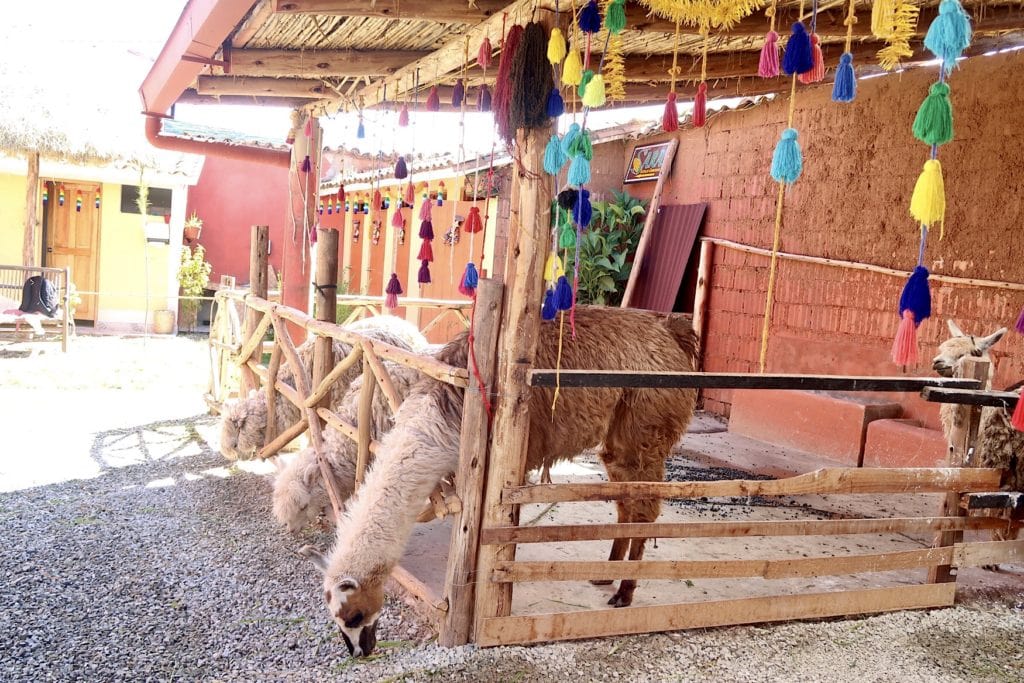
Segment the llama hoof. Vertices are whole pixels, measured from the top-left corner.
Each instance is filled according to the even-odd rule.
[[[608,604],[616,608],[630,606],[632,601],[632,595],[625,595],[620,592],[618,592],[609,599]]]
[[[614,580],[590,580],[590,584],[597,586],[603,586],[612,584]]]

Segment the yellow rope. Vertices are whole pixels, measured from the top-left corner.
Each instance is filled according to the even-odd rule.
[[[556,363],[556,385],[553,397],[553,401],[551,406],[552,416],[552,422],[554,419],[554,415],[560,392],[560,369],[563,347],[564,325],[565,310],[560,312],[559,332],[558,347]]]
[[[856,0],[850,0],[847,17],[845,18],[844,23],[847,27],[847,31],[844,51],[851,54],[853,34],[853,27],[857,22],[857,18],[855,12],[855,8]]]
[[[709,44],[709,32],[705,29],[702,33],[704,38],[702,50],[701,82],[706,81],[707,63],[707,56]]]
[[[680,72],[678,65],[679,37],[680,35],[680,23],[679,19],[676,19],[675,26],[675,39],[673,53],[673,60],[671,69],[669,73],[671,78],[670,92],[675,93],[676,91],[676,83],[677,77]]]
[[[775,31],[776,24],[777,6],[777,0],[772,0],[771,6],[769,8],[766,12],[766,14],[770,19],[770,31]]]

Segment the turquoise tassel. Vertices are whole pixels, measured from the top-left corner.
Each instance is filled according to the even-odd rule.
[[[958,0],[942,0],[939,9],[939,14],[933,21],[928,30],[924,40],[925,47],[934,54],[936,58],[943,60],[943,68],[947,74],[951,72],[957,60],[970,43],[972,32],[969,18]]]
[[[572,123],[565,134],[562,139],[562,149],[564,154],[568,157],[570,147],[576,139],[581,133],[581,126],[577,123]]]
[[[590,161],[583,155],[581,154],[572,158],[568,173],[568,181],[570,185],[580,187],[589,183],[591,176]]]
[[[562,146],[557,134],[553,134],[550,139],[545,149],[544,162],[543,161],[545,172],[550,175],[556,176],[568,160],[567,154],[563,151]]]
[[[802,156],[800,147],[797,141],[798,133],[795,128],[787,128],[783,132],[774,152],[771,167],[771,175],[776,181],[791,184],[798,179],[802,171]]]

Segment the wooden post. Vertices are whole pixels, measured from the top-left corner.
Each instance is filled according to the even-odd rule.
[[[28,155],[26,183],[26,200],[22,265],[28,267],[36,265],[35,244],[37,222],[37,209],[39,201],[39,169],[40,159],[38,151]],[[66,339],[62,344],[62,350],[66,351]]]
[[[518,185],[518,208],[513,204],[505,273],[512,276],[512,283],[506,290],[506,300],[502,314],[498,377],[499,396],[494,423],[492,443],[496,444],[488,464],[482,527],[518,525],[518,507],[501,503],[501,492],[506,486],[518,486],[523,482],[529,427],[528,404],[532,390],[527,385],[527,376],[534,359],[539,335],[543,274],[550,221],[551,185],[543,170],[544,148],[551,131],[545,128],[517,132],[516,146],[520,159],[512,182]],[[515,545],[507,545],[480,547],[474,615],[478,630],[482,619],[511,614],[512,585],[493,583],[488,580],[496,562],[514,560]],[[538,12],[550,26],[551,12]]]
[[[355,477],[355,488],[359,487],[363,481],[370,454],[372,411],[373,400],[376,387],[376,380],[367,354],[364,349],[363,358],[363,383],[361,388],[357,410],[358,450]]]
[[[267,269],[269,250],[269,225],[256,225],[251,228],[249,276],[250,280],[250,295],[266,299],[268,290]],[[263,347],[258,343],[248,359],[241,358],[241,385],[240,398],[246,398],[250,391],[259,387],[259,380],[246,364],[246,360],[251,359],[259,363]],[[247,306],[246,310],[243,340],[247,339],[256,331],[263,314]]]
[[[465,393],[461,434],[459,463],[455,481],[455,489],[462,502],[462,510],[452,519],[452,530],[445,584],[448,607],[439,636],[439,643],[447,648],[470,643],[473,623],[473,604],[485,474],[487,470],[488,419],[478,384],[472,379]],[[493,384],[501,309],[502,285],[498,279],[482,279],[477,290],[473,348],[477,366],[486,391],[490,392]]]
[[[961,405],[956,407],[957,413],[947,455],[947,467],[965,467],[969,453],[976,443],[981,411],[980,406],[971,406]],[[965,378],[981,380],[983,387],[988,388],[990,363],[986,360],[972,357],[964,357],[957,369],[957,376]],[[957,491],[945,495],[940,515],[945,516],[960,516],[966,514],[960,504],[961,492]],[[928,583],[940,583],[955,582],[956,578],[951,565],[940,565],[929,569]],[[935,535],[934,547],[950,546],[963,541],[963,531],[944,531]]]
[[[337,308],[338,254],[338,243],[339,235],[336,230],[320,228],[317,233],[314,316],[316,320],[334,323],[336,319]],[[321,383],[331,372],[335,365],[335,359],[333,349],[333,340],[328,336],[315,335],[312,374],[312,388],[319,387]],[[330,408],[329,392],[312,408],[321,407]]]
[[[704,333],[706,306],[711,273],[713,253],[713,243],[705,240],[701,242],[696,289],[693,310],[693,327],[698,339],[698,369],[700,365],[700,361],[704,348]]]
[[[621,307],[625,308],[629,307],[638,278],[643,265],[643,260],[653,232],[653,226],[656,219],[665,182],[671,171],[678,142],[677,138],[672,138],[666,150],[665,157],[658,176],[634,259],[633,265],[622,300]]]
[[[277,391],[276,386],[282,358],[282,350],[280,345],[275,343],[272,352],[268,368],[267,379],[265,387],[265,396],[267,403],[267,421],[264,438],[264,446],[271,444],[277,436],[276,415],[276,409]]]
[[[310,138],[305,137],[303,126],[295,139],[288,174],[291,202],[282,240],[281,303],[292,308],[308,312],[310,307],[310,276],[311,272],[308,245],[310,227],[316,225],[315,212],[319,197],[319,170],[320,128],[318,120],[314,116],[311,120],[312,134]],[[297,345],[306,339],[306,329],[289,321],[287,325]],[[310,161],[311,169],[308,173],[301,170],[307,155]]]

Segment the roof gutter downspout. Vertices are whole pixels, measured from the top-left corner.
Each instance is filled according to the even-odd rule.
[[[248,162],[272,165],[288,168],[291,162],[291,155],[289,151],[216,142],[190,140],[171,136],[161,136],[162,125],[160,116],[147,113],[145,125],[146,137],[150,144],[159,149],[202,155],[216,156]]]

